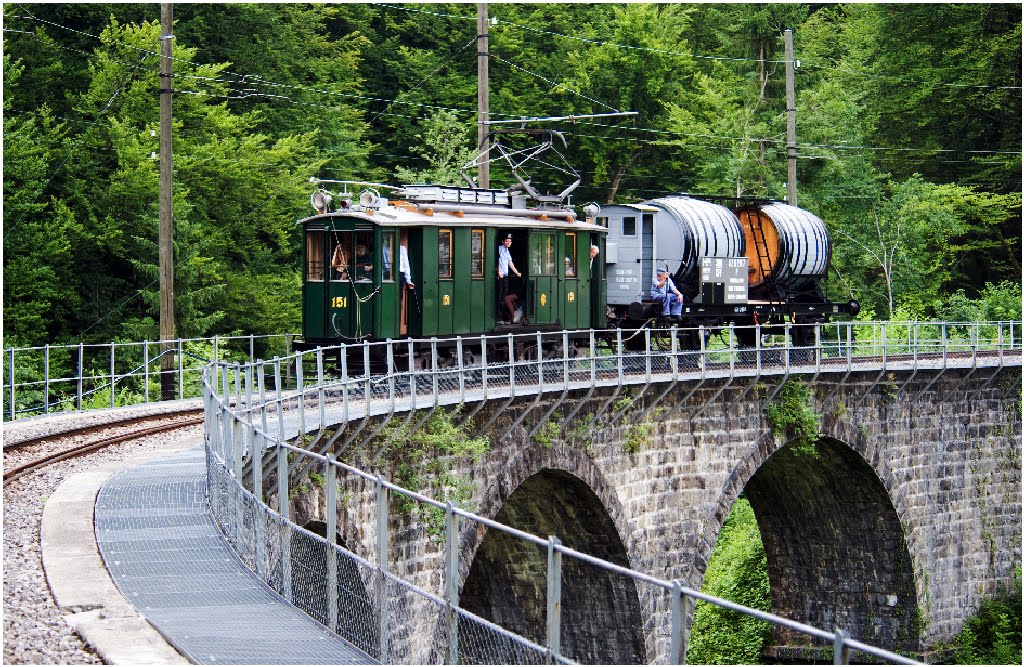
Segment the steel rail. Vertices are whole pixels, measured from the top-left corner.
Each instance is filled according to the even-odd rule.
[[[94,440],[59,452],[52,453],[29,462],[4,471],[3,482],[5,487],[19,479],[58,462],[85,455],[119,443],[189,426],[203,423],[205,417],[201,416],[190,418],[131,432]],[[66,433],[49,438],[66,437]],[[125,425],[127,422],[118,422],[117,425]],[[48,438],[43,438],[36,441],[43,440]]]

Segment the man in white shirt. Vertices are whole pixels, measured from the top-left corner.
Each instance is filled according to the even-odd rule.
[[[415,289],[415,285],[411,277],[411,269],[408,256],[407,242],[407,238],[402,238],[400,242],[399,253],[399,272],[406,286],[410,289]]]
[[[515,266],[512,260],[510,250],[512,243],[512,233],[506,235],[498,249],[498,262],[497,266],[498,284],[498,297],[497,301],[498,307],[498,317],[499,323],[504,323],[502,310],[505,308],[505,299],[509,291],[508,277],[510,269],[517,277],[521,277],[521,273]]]

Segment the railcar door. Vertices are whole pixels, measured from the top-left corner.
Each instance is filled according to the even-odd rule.
[[[574,232],[567,232],[561,235],[561,250],[558,256],[563,258],[563,265],[559,267],[562,279],[560,292],[562,296],[560,300],[562,313],[560,319],[564,327],[568,329],[576,329],[587,322],[586,309],[589,300],[584,297],[582,286],[586,283],[582,271],[585,267],[580,267],[580,258],[578,253],[579,237],[587,238]]]
[[[303,314],[303,337],[308,340],[328,338],[326,323],[327,300],[325,279],[328,253],[327,248],[327,232],[322,228],[309,228],[306,232],[304,249]]]
[[[399,256],[396,229],[377,228],[375,241],[380,249],[380,268],[375,270],[375,280],[379,287],[379,292],[373,300],[374,319],[377,324],[375,334],[378,339],[394,338],[398,337],[400,324],[399,301],[400,280],[399,275]]]
[[[557,240],[554,232],[535,232],[530,233],[529,242],[529,276],[530,288],[529,292],[530,322],[538,324],[551,324],[557,320],[558,286],[558,278],[556,274]]]
[[[353,310],[354,306],[353,291],[353,280],[354,264],[352,231],[346,230],[336,230],[330,232],[328,236],[328,253],[329,260],[327,268],[328,276],[326,314],[324,325],[326,337],[347,342],[355,337]]]

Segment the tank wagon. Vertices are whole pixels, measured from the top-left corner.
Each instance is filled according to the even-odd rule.
[[[594,222],[607,229],[605,267],[609,321],[614,325],[634,329],[660,316],[660,308],[647,299],[657,268],[665,267],[684,298],[681,326],[772,325],[821,323],[838,314],[855,315],[859,310],[858,302],[834,303],[826,300],[823,288],[831,257],[831,245],[826,227],[818,217],[803,209],[776,201],[734,200],[677,195],[630,204],[601,206]],[[796,345],[803,343],[809,329],[797,327],[793,330]],[[754,345],[754,340],[740,340],[743,344]]]

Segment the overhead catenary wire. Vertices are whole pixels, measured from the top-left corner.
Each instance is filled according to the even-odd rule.
[[[278,83],[263,80],[259,75],[234,73],[225,71],[218,77],[207,77],[189,74],[177,74],[175,78],[189,78],[229,84],[245,83],[251,86],[267,86],[313,92],[322,95],[335,96],[373,102],[383,102],[390,106],[397,103],[432,110],[444,110],[459,114],[476,115],[475,111],[471,110],[368,96],[320,89],[312,87]],[[805,149],[819,149],[916,152],[927,154],[942,152],[965,154],[961,149],[862,146],[841,144],[823,144],[801,143],[799,147]],[[744,142],[778,142],[773,138],[728,137],[637,127],[602,125],[610,128],[630,131],[655,133],[667,136],[718,138]],[[226,99],[242,99],[253,97],[284,100],[293,104],[335,109],[340,107],[298,101],[289,96],[254,92],[241,95],[217,95],[202,91],[183,90],[180,94],[195,94]],[[28,18],[102,41],[98,36],[33,16],[25,10],[29,17],[14,15],[18,18]],[[1020,152],[1015,150],[968,150],[967,154],[989,155],[998,154],[1013,155]],[[489,116],[508,118],[514,120],[522,118],[522,114],[493,113]],[[543,77],[511,63],[503,61],[511,66],[538,77],[553,85],[558,85]],[[116,40],[111,41],[154,55],[159,55],[154,51],[132,46]],[[200,67],[209,66],[185,59],[173,58]],[[411,11],[424,11],[392,6],[378,3],[382,6]],[[471,18],[446,15],[467,20]],[[227,79],[222,76],[229,76],[235,79]],[[384,115],[386,109],[377,115]],[[593,126],[603,126],[594,122]],[[690,146],[696,148],[704,146]]]

